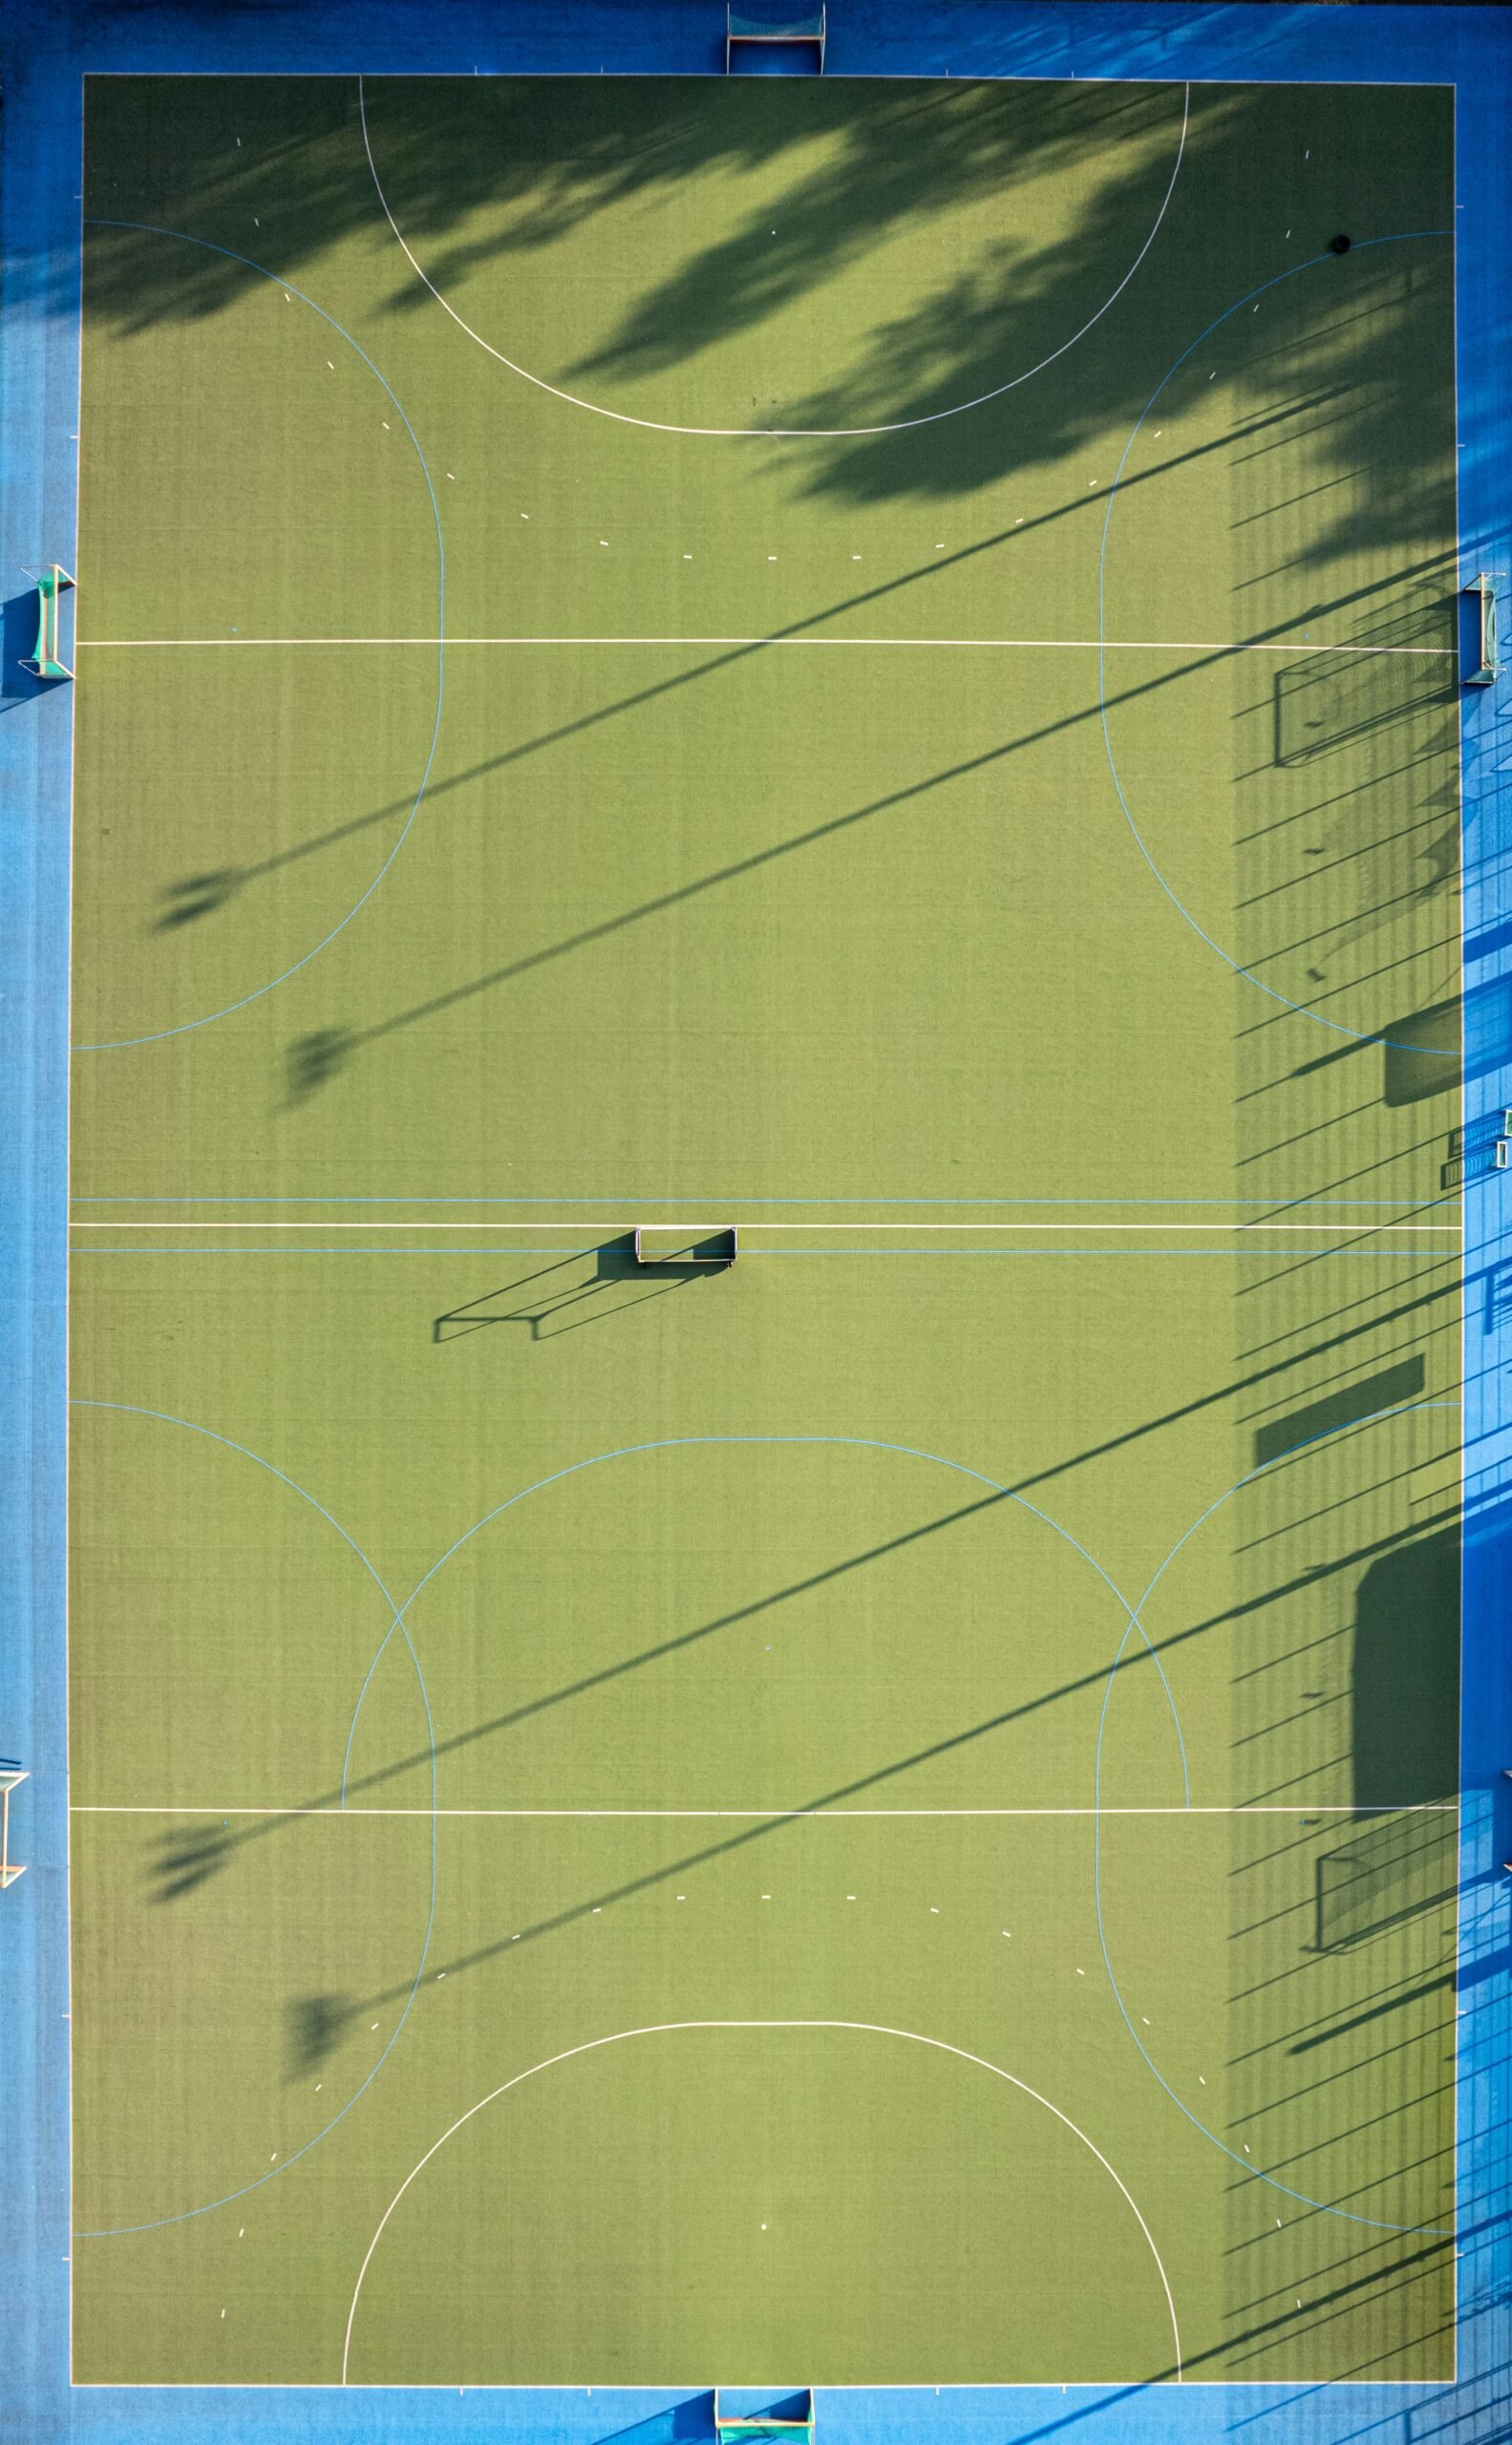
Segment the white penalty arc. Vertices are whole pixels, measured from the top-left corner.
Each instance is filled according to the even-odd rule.
[[[921,428],[971,411],[1007,394],[1049,368],[1076,346],[1122,295],[1152,247],[1165,217],[1182,163],[1190,118],[1190,83],[1183,84],[1182,124],[1175,160],[1158,213],[1140,247],[1123,276],[1088,319],[1072,335],[1033,366],[979,395],[920,416],[874,425],[777,428],[705,427],[655,420],[617,411],[554,385],[500,351],[466,322],[430,278],[410,248],[389,204],[374,159],[366,114],[365,80],[360,74],[357,82],[362,138],[376,196],[394,236],[416,278],[465,335],[512,373],[564,403],[625,425],[654,432],[698,437],[785,439],[820,439],[879,436]]]
[[[529,2079],[576,2057],[634,2039],[697,2030],[777,2030],[850,2031],[880,2035],[927,2047],[978,2068],[1006,2082],[1051,2115],[1091,2154],[1118,2189],[1135,2219],[1155,2264],[1170,2322],[1176,2382],[1184,2379],[1179,2328],[1171,2286],[1151,2231],[1128,2187],[1093,2140],[1064,2112],[1030,2085],[990,2060],[942,2039],[889,2026],[844,2019],[732,2019],[678,2020],[616,2031],[581,2043],[527,2068],[493,2089],[458,2116],[420,2158],[395,2192],[373,2233],[358,2273],[348,2316],[342,2357],[341,2384],[347,2387],[355,2320],[364,2282],[384,2231],[409,2188],[448,2141],[484,2109]]]

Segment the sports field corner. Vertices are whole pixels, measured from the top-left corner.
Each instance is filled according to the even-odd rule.
[[[1512,1265],[1501,1221],[1512,1090],[1504,711],[1490,608],[1512,565],[1499,379],[1512,35],[1494,8],[834,5],[811,52],[727,53],[716,9],[112,11],[77,3],[5,39],[3,114],[6,991],[8,1596],[0,1671],[3,2231],[0,2433],[35,2439],[737,2438],[742,2414],[784,2436],[1481,2445],[1507,2434],[1508,1723],[1501,1581]]]

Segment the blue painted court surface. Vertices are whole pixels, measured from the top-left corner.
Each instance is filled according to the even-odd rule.
[[[11,20],[3,38],[0,542],[7,619],[0,692],[0,992],[8,1024],[0,1081],[0,1753],[29,1767],[11,1811],[11,1849],[28,1873],[0,1898],[0,2438],[26,2444],[234,2440],[628,2439],[657,2445],[711,2434],[707,2399],[648,2391],[74,2387],[70,2380],[69,1849],[64,1530],[72,693],[18,670],[34,634],[34,569],[75,557],[83,79],[87,74],[635,74],[695,77],[724,73],[724,18],[710,0],[522,0],[184,8],[55,3]],[[1051,2438],[1160,2445],[1490,2445],[1512,2434],[1512,1704],[1506,1592],[1512,1547],[1512,1370],[1498,1340],[1500,1269],[1512,1262],[1504,1184],[1495,1177],[1466,1197],[1465,1241],[1463,1582],[1457,2152],[1459,2371],[1454,2383],[821,2390],[817,2426],[848,2445],[929,2437],[990,2445]],[[1453,86],[1456,98],[1459,573],[1512,570],[1512,473],[1505,409],[1512,394],[1512,13],[1497,8],[1044,5],[1042,0],[830,0],[828,77],[930,76]],[[1512,1101],[1512,680],[1462,693],[1465,1120]]]

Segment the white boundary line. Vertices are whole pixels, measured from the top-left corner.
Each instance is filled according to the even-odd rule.
[[[675,636],[540,635],[450,636],[447,648],[957,648],[961,649],[1099,651],[1097,639],[1039,638],[795,636],[780,634]],[[1342,643],[1147,640],[1106,640],[1101,650],[1220,654],[1261,653],[1291,655],[1338,654],[1456,659],[1457,648]],[[337,636],[327,633],[319,636],[132,637],[75,639],[75,649],[285,647],[303,648],[341,647],[434,647],[437,639],[413,636]]]
[[[1220,2387],[1224,2387],[1224,2392],[1233,2392],[1233,2389],[1248,2389],[1265,2384],[1273,2384],[1269,2379],[1212,2379],[1208,2382],[1202,2379],[1195,2379],[1190,2383],[1197,2387],[1197,2392],[1215,2392]],[[1382,2376],[1376,2376],[1369,2382],[1374,2387],[1416,2387],[1419,2389],[1432,2381],[1410,2375],[1408,2379],[1382,2379]],[[1106,75],[1106,78],[1098,78],[1098,75],[1086,75],[1086,83],[1163,83],[1160,78],[1133,78],[1133,75]],[[970,2387],[975,2392],[979,2392],[979,2385],[974,2381],[951,2381],[946,2379],[940,2384],[934,2384],[934,2394],[943,2392],[967,2392],[967,2387]],[[823,2391],[832,2393],[849,2393],[849,2392],[877,2392],[871,2385],[871,2381],[852,2387],[847,2387],[842,2380],[841,2384],[831,2384]],[[266,2387],[266,2392],[310,2392],[310,2387],[304,2381],[291,2381],[291,2384],[281,2384],[275,2380],[271,2387]],[[1402,653],[1402,650],[1415,650],[1415,648],[1314,648],[1314,650],[1353,650],[1363,653],[1367,650],[1385,650],[1385,653]],[[1186,82],[1186,94],[1191,90],[1191,83],[1197,83],[1198,88],[1213,88],[1213,92],[1224,82],[1224,78],[1189,78]],[[564,2392],[560,2381],[551,2381],[542,2387],[515,2387],[508,2392]],[[205,2392],[229,2392],[234,2383],[240,2388],[240,2381],[211,2381]],[[917,2381],[900,2389],[893,2389],[893,2392],[928,2392],[925,2387],[925,2381]],[[1015,2384],[993,2384],[990,2392],[1026,2392],[1022,2387],[1015,2387]],[[96,2392],[87,2381],[78,2381],[71,2371],[71,2384],[78,2388],[78,2392]],[[1267,1803],[1254,1809],[1243,1809],[1235,1815],[1265,1815],[1265,1812],[1272,1812]],[[69,2279],[69,2327],[74,2321],[74,2279]],[[1437,1804],[1434,1802],[1410,1802],[1403,1807],[1425,1807],[1430,1810],[1438,1807],[1451,1807],[1451,1804]],[[440,2387],[412,2387],[406,2380],[406,2392],[440,2392]],[[180,641],[93,641],[93,643],[162,643],[166,646]],[[1459,2108],[1459,2061],[1456,2061],[1456,2108]],[[1459,2269],[1456,2269],[1456,2315],[1459,2315]],[[475,2387],[475,2392],[505,2392],[499,2387]],[[1267,650],[1267,648],[1225,648],[1225,650]],[[1101,1809],[1101,1815],[1126,1815],[1117,1809]],[[862,643],[862,641],[850,641],[848,637],[845,641],[815,641],[815,643]],[[1274,1815],[1291,1815],[1291,1809],[1281,1809],[1277,1807]],[[1424,648],[1424,650],[1442,650],[1446,654],[1452,648]],[[1320,1807],[1314,1810],[1314,1815],[1325,1815],[1330,1810]],[[1076,2392],[1090,2392],[1085,2382],[1076,2388]],[[1437,90],[1454,94],[1454,86],[1446,86]],[[658,2392],[658,2389],[631,2389],[631,2392]],[[1099,2384],[1106,2384],[1106,2381],[1095,2381],[1091,2392],[1096,2392]],[[198,641],[198,643],[232,643],[232,641],[211,641],[209,637],[207,641]],[[461,643],[492,643],[492,641],[472,641],[471,637]],[[924,2044],[941,2044],[930,2039],[919,2039]],[[310,643],[332,643],[330,638],[321,638],[321,641],[310,641]],[[1354,1815],[1350,1809],[1341,1809],[1341,1815]],[[1456,2349],[1456,2371],[1459,2371],[1459,2349]],[[253,641],[251,637],[247,643],[276,643],[276,641]],[[315,2392],[327,2392],[318,2385],[318,2381],[315,2381]],[[379,2387],[375,2392],[390,2392],[386,2387]],[[959,414],[959,411],[942,411],[942,414]],[[75,641],[75,650],[78,650],[78,643],[88,643],[88,641]],[[415,1812],[415,1815],[431,1815],[431,1812]],[[614,2379],[607,2379],[604,2384],[614,2384]],[[345,641],[345,643],[367,643],[367,641]],[[392,641],[370,641],[370,643],[392,643]],[[110,74],[110,71],[96,71],[96,74]],[[622,641],[602,641],[602,643],[622,643]],[[1459,364],[1456,364],[1456,376],[1459,376]],[[597,411],[597,414],[609,414],[609,411]],[[1191,648],[1191,650],[1203,650],[1203,648]],[[862,1812],[849,1812],[849,1815],[862,1815]],[[1459,2332],[1456,2332],[1456,2345],[1459,2345]],[[487,349],[487,341],[479,343]],[[905,641],[888,641],[888,643],[905,643]],[[822,1812],[822,1815],[834,1815],[834,1812]],[[1008,2073],[1003,2073],[1003,2078],[1012,2078]],[[1459,381],[1456,381],[1456,392],[1459,392]],[[1456,464],[1456,475],[1459,475],[1459,464]],[[74,1804],[71,1804],[71,1815],[74,1815]],[[243,1815],[243,1812],[232,1812],[232,1815]],[[986,2066],[986,2069],[996,2069],[996,2066]],[[1282,648],[1272,648],[1272,650],[1282,650]],[[443,1815],[453,1815],[453,1812],[443,1812]],[[1456,1946],[1456,1956],[1459,1956],[1459,1946]],[[74,2337],[69,2337],[69,2345],[74,2341]],[[1451,2385],[1457,2380],[1451,2375]],[[1463,1900],[1463,1895],[1459,1895],[1459,1900]],[[115,71],[115,74],[122,74],[122,71]],[[436,71],[436,74],[443,74],[443,71]],[[367,1812],[367,1815],[374,1815],[374,1812]],[[692,2388],[692,2381],[687,2382]],[[1062,2393],[1068,2390],[1062,2387]],[[431,641],[421,641],[421,643],[431,643]],[[71,2081],[69,2081],[69,2091],[71,2091]],[[1162,2271],[1162,2281],[1164,2281],[1164,2271]],[[1167,2298],[1169,2298],[1169,2288],[1167,2288]],[[1050,2108],[1054,2114],[1055,2108]],[[533,379],[532,375],[525,379]],[[450,2392],[450,2387],[444,2391]],[[622,74],[622,70],[615,73]],[[1118,2179],[1118,2175],[1112,2178]]]
[[[1454,522],[1457,584],[1462,583],[1458,564],[1463,546],[1460,450],[1463,433],[1460,397],[1460,257],[1458,212],[1460,197],[1458,86],[1449,98],[1452,186],[1457,208],[1453,221],[1450,357],[1454,383]],[[1461,2172],[1459,2097],[1465,2044],[1461,2031],[1474,2023],[1462,2023],[1456,2012],[1452,2053],[1450,2162],[1450,2217],[1456,2244],[1465,2238],[1462,2195],[1471,2187]],[[1457,1721],[1462,1745],[1465,1728],[1466,1551],[1469,1541],[1467,1453],[1462,1445],[1459,1457],[1459,1607],[1457,1652]],[[1458,827],[1462,844],[1467,839],[1475,803],[1468,791],[1463,690],[1456,691],[1455,756],[1458,783]],[[1470,1360],[1472,1301],[1466,1294],[1466,1263],[1471,1247],[1473,1217],[1466,1200],[1461,1207],[1464,1239],[1460,1256],[1459,1343],[1465,1375],[1480,1359]],[[1462,1989],[1465,1870],[1465,1823],[1461,1818],[1457,1845],[1453,1964],[1457,1997]],[[1451,2385],[1460,2383],[1460,2247],[1452,2248]],[[1464,992],[1469,922],[1468,895],[1462,887],[1458,895],[1460,991]],[[1471,1122],[1469,1079],[1462,1078],[1459,1097],[1461,1120]]]
[[[1295,1803],[1091,1806],[1049,1806],[912,1809],[816,1808],[714,1809],[427,1808],[377,1806],[272,1806],[73,1803],[71,1813],[209,1818],[354,1818],[607,1819],[766,1818],[796,1820],[802,1818],[1076,1818],[1099,1817],[1280,1817],[1307,1818],[1339,1816],[1431,1813],[1457,1814],[1459,1802],[1389,1804]]]
[[[1068,2115],[1026,2083],[985,2058],[940,2039],[888,2026],[845,2020],[736,2020],[681,2021],[619,2031],[572,2047],[513,2076],[468,2108],[415,2163],[391,2200],[374,2232],[359,2271],[347,2322],[342,2359],[342,2385],[346,2387],[354,2322],[364,2279],[385,2227],[406,2191],[428,2163],[463,2125],[494,2101],[537,2073],[570,2059],[633,2038],[695,2030],[787,2030],[856,2031],[894,2037],[934,2049],[992,2073],[1045,2109],[1090,2152],[1118,2189],[1135,2217],[1156,2264],[1171,2322],[1177,2383],[1182,2382],[1182,2349],[1174,2297],[1154,2239],[1130,2191],[1106,2158]]]
[[[1190,82],[1183,84],[1181,132],[1170,179],[1155,221],[1123,278],[1083,325],[1049,355],[1012,379],[977,396],[925,415],[869,427],[821,428],[705,428],[658,421],[615,411],[551,385],[496,349],[465,322],[429,278],[410,249],[390,208],[373,155],[366,114],[364,77],[359,74],[356,81],[363,143],[375,193],[394,236],[419,282],[465,334],[506,369],[554,398],[616,422],[644,430],[689,436],[811,439],[871,436],[918,429],[968,412],[1012,392],[1063,357],[1106,314],[1134,278],[1158,235],[1173,195],[1184,155],[1190,117]]]
[[[60,1766],[64,1802],[64,1875],[61,1980],[66,2001],[65,2195],[69,2248],[66,2297],[68,2383],[74,2385],[75,2373],[75,2293],[74,2236],[77,2192],[75,2138],[74,1931],[76,1925],[73,1852],[74,1734],[72,1652],[73,1455],[72,1402],[74,1338],[67,1320],[72,1314],[72,1244],[66,1236],[62,1252],[64,1315],[62,1390],[67,1408],[61,1430],[62,1551],[58,1563],[62,1639],[61,1737]],[[70,879],[64,925],[66,946],[65,1044],[72,1043],[75,995],[73,877],[77,873],[77,692],[70,688],[69,797],[66,812]],[[77,291],[75,367],[75,471],[74,500],[74,571],[88,585],[90,574],[81,558],[83,439],[85,426],[82,287]],[[74,1094],[69,1061],[60,1081],[66,1185],[74,1161]],[[83,96],[80,93],[75,165],[80,177],[76,261],[82,271],[85,235]],[[78,594],[75,591],[75,654],[77,668]]]

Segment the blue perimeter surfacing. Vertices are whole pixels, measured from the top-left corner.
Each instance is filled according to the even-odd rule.
[[[713,2434],[709,2397],[626,2390],[72,2389],[69,2379],[69,2105],[65,1543],[67,1048],[72,691],[18,673],[16,639],[35,602],[24,572],[54,559],[73,566],[75,537],[82,76],[99,73],[722,73],[724,26],[720,0],[208,0],[201,7],[145,0],[51,0],[7,20],[0,152],[0,544],[7,617],[0,695],[0,985],[7,1023],[0,1094],[0,1748],[32,1768],[12,1810],[13,1849],[29,1870],[0,1903],[0,2434],[26,2445],[67,2439],[224,2445],[296,2437],[319,2445],[492,2438],[661,2445]],[[1512,1969],[1508,1955],[1512,1698],[1501,1638],[1512,1522],[1512,1391],[1485,1326],[1484,1277],[1512,1252],[1499,1184],[1468,1199],[1464,1345],[1466,1475],[1458,2148],[1459,2372],[1456,2384],[825,2390],[817,2406],[823,2435],[870,2445],[927,2435],[967,2445],[1490,2445],[1512,2436]],[[826,74],[1453,83],[1457,94],[1460,572],[1512,566],[1512,461],[1497,409],[1512,395],[1512,13],[1494,7],[1187,6],[1169,0],[830,0]],[[1512,1103],[1512,727],[1505,689],[1466,693],[1463,740],[1466,1032],[1479,1039],[1465,1116]]]

